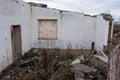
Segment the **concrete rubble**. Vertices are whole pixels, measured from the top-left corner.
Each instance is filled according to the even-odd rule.
[[[23,55],[20,60],[16,61],[12,67],[5,72],[1,77],[2,80],[97,80],[105,80],[103,75],[101,73],[95,66],[92,61],[92,56],[89,51],[83,52],[85,51],[76,52],[80,54],[76,54],[75,55],[75,51],[71,51],[68,49],[63,55],[63,51],[62,51],[58,49],[51,50],[39,49],[33,49]]]
[[[86,78],[90,79],[94,78],[97,71],[98,70],[92,67],[87,66],[83,64],[76,64],[74,65],[73,66],[71,70],[78,76],[82,78]]]
[[[6,71],[5,71],[3,75],[0,75],[0,79],[3,80],[74,80],[74,74],[75,73],[71,72],[70,68],[70,64],[72,60],[73,59],[69,59],[73,56],[63,56],[59,54],[53,54],[57,51],[55,50],[51,51],[45,50],[35,49],[33,49],[27,53],[24,53],[26,54],[22,56],[20,60],[16,61],[16,63],[15,63]]]
[[[107,55],[104,55],[106,54],[102,51],[98,51],[96,56],[95,54],[93,57],[93,63],[94,63],[96,68],[107,78],[108,66],[108,59]]]
[[[75,57],[75,59],[72,63],[71,71],[75,73],[75,76],[76,80],[106,80],[107,79],[107,75],[108,74],[104,75],[104,71],[106,73],[108,72],[105,70],[109,69],[106,67],[106,68],[101,70],[100,68],[102,67],[99,65],[102,65],[98,63],[102,62],[100,63],[106,63],[102,66],[106,65],[104,66],[108,66],[108,62],[107,64],[108,58],[103,52],[99,51],[98,51],[96,55],[90,54],[86,56],[88,57],[84,56],[86,57],[80,56],[82,57],[78,56],[80,57],[76,59]]]

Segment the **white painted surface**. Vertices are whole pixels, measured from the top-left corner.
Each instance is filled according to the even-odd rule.
[[[37,48],[35,47],[42,48],[52,48],[56,47],[62,49],[67,49],[68,47],[74,49],[84,48],[85,49],[90,49],[92,41],[93,42],[95,42],[97,48],[98,47],[103,48],[103,45],[107,45],[108,29],[108,22],[104,21],[102,17],[101,16],[95,17],[86,16],[82,14],[75,12],[71,12],[61,11],[53,9],[37,7],[38,6],[34,7],[27,4],[21,0],[18,0],[18,3],[17,3],[12,0],[0,0],[0,71],[1,71],[7,67],[7,66],[13,62],[12,58],[12,54],[11,27],[13,25],[20,25],[21,27],[22,45],[22,54],[26,52],[32,48]],[[38,19],[57,19],[58,25],[58,40],[38,40]]]
[[[31,48],[30,41],[30,26],[29,22],[30,24],[29,20],[30,12],[29,6],[30,8],[29,4],[28,6],[23,2],[21,0],[17,1],[19,2],[17,3],[12,0],[0,0],[0,72],[4,69],[10,64],[13,62],[12,57],[12,45],[11,41],[12,43],[11,38],[11,26],[14,25],[19,25],[21,26],[22,34],[22,53],[26,52],[27,51]],[[28,11],[27,9],[28,7]]]
[[[90,49],[91,47],[92,42],[96,42],[95,43],[96,48],[100,50],[103,49],[103,45],[105,46],[107,45],[108,35],[108,30],[109,26],[108,22],[104,20],[102,16],[100,15],[96,17],[85,16],[85,15],[79,13],[73,12],[68,12],[62,11],[51,9],[37,7],[33,7],[32,9],[33,11],[33,16],[32,14],[33,19],[32,24],[33,25],[35,26],[32,26],[32,43],[33,47],[44,48],[52,48],[56,47],[62,49],[67,49],[69,47],[73,49],[80,49],[78,48]],[[38,24],[37,19],[58,19],[58,40],[38,40]]]
[[[98,50],[102,50],[103,48],[103,46],[107,46],[108,38],[108,34],[109,30],[108,32],[109,28],[109,22],[102,19],[104,18],[101,16],[97,16],[96,27],[96,37],[95,44],[97,45],[95,45],[97,49]]]

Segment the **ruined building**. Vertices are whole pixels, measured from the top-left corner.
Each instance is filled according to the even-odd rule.
[[[90,49],[93,42],[95,43],[95,48],[98,50],[102,50],[103,46],[107,46],[108,39],[109,25],[109,21],[106,21],[103,17],[103,15],[91,16],[83,14],[76,12],[69,11],[65,11],[49,8],[45,4],[27,3],[21,0],[0,0],[0,72],[4,69],[9,65],[14,62],[15,59],[31,49],[32,48],[52,48],[67,49],[68,47],[72,49],[79,49],[81,48],[86,49]]]

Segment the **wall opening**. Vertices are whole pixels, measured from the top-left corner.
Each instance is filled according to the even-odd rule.
[[[13,57],[13,61],[15,61],[19,59],[22,55],[22,51],[21,38],[21,29],[20,25],[14,25],[11,27],[11,31],[12,41],[12,49]]]
[[[57,40],[58,38],[58,29],[57,20],[55,19],[39,19],[38,22],[38,39],[41,40]]]

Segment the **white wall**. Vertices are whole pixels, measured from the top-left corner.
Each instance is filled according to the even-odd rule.
[[[12,57],[12,45],[11,41],[12,43],[11,38],[11,26],[14,25],[19,25],[21,26],[22,38],[22,53],[26,52],[27,51],[31,48],[30,37],[30,24],[28,24],[29,22],[30,10],[30,6],[25,4],[25,3],[20,0],[17,2],[16,2],[12,0],[0,0],[0,72],[4,69],[10,64],[13,62]]]
[[[102,50],[103,48],[103,46],[107,46],[108,40],[108,34],[109,30],[108,32],[109,28],[109,22],[102,19],[104,18],[101,16],[97,16],[96,27],[96,36],[95,45],[97,50]]]
[[[57,10],[50,9],[46,8],[34,7],[32,7],[32,22],[31,35],[32,39],[31,37],[32,43],[32,47],[45,48],[51,48],[51,44],[51,40],[38,40],[38,19],[57,19],[58,21],[58,29],[59,31],[60,22],[59,17],[60,19],[60,12]],[[54,47],[57,42],[58,41],[54,40],[52,41],[54,44],[52,47]]]
[[[95,42],[96,40],[96,22],[97,18],[95,17],[86,16],[82,14],[75,12],[60,11],[58,10],[46,8],[34,7],[32,7],[32,14],[33,12],[32,18],[33,16],[32,21],[32,43],[33,47],[42,48],[49,48],[53,47],[52,48],[56,47],[62,49],[67,49],[69,45],[72,49],[78,49],[82,48],[86,49],[90,49],[91,47],[92,42]],[[58,40],[38,40],[38,24],[37,20],[40,19],[57,19],[58,21]]]
[[[96,30],[95,22],[96,18],[92,17],[86,16],[85,15],[74,12],[64,12],[62,13],[63,17],[62,15],[60,30],[59,28],[60,34],[59,33],[60,37],[59,39],[63,42],[65,42],[65,47],[67,47],[67,44],[71,44],[72,48],[74,49],[79,48],[90,49],[92,42],[96,41],[95,40],[95,28]]]

